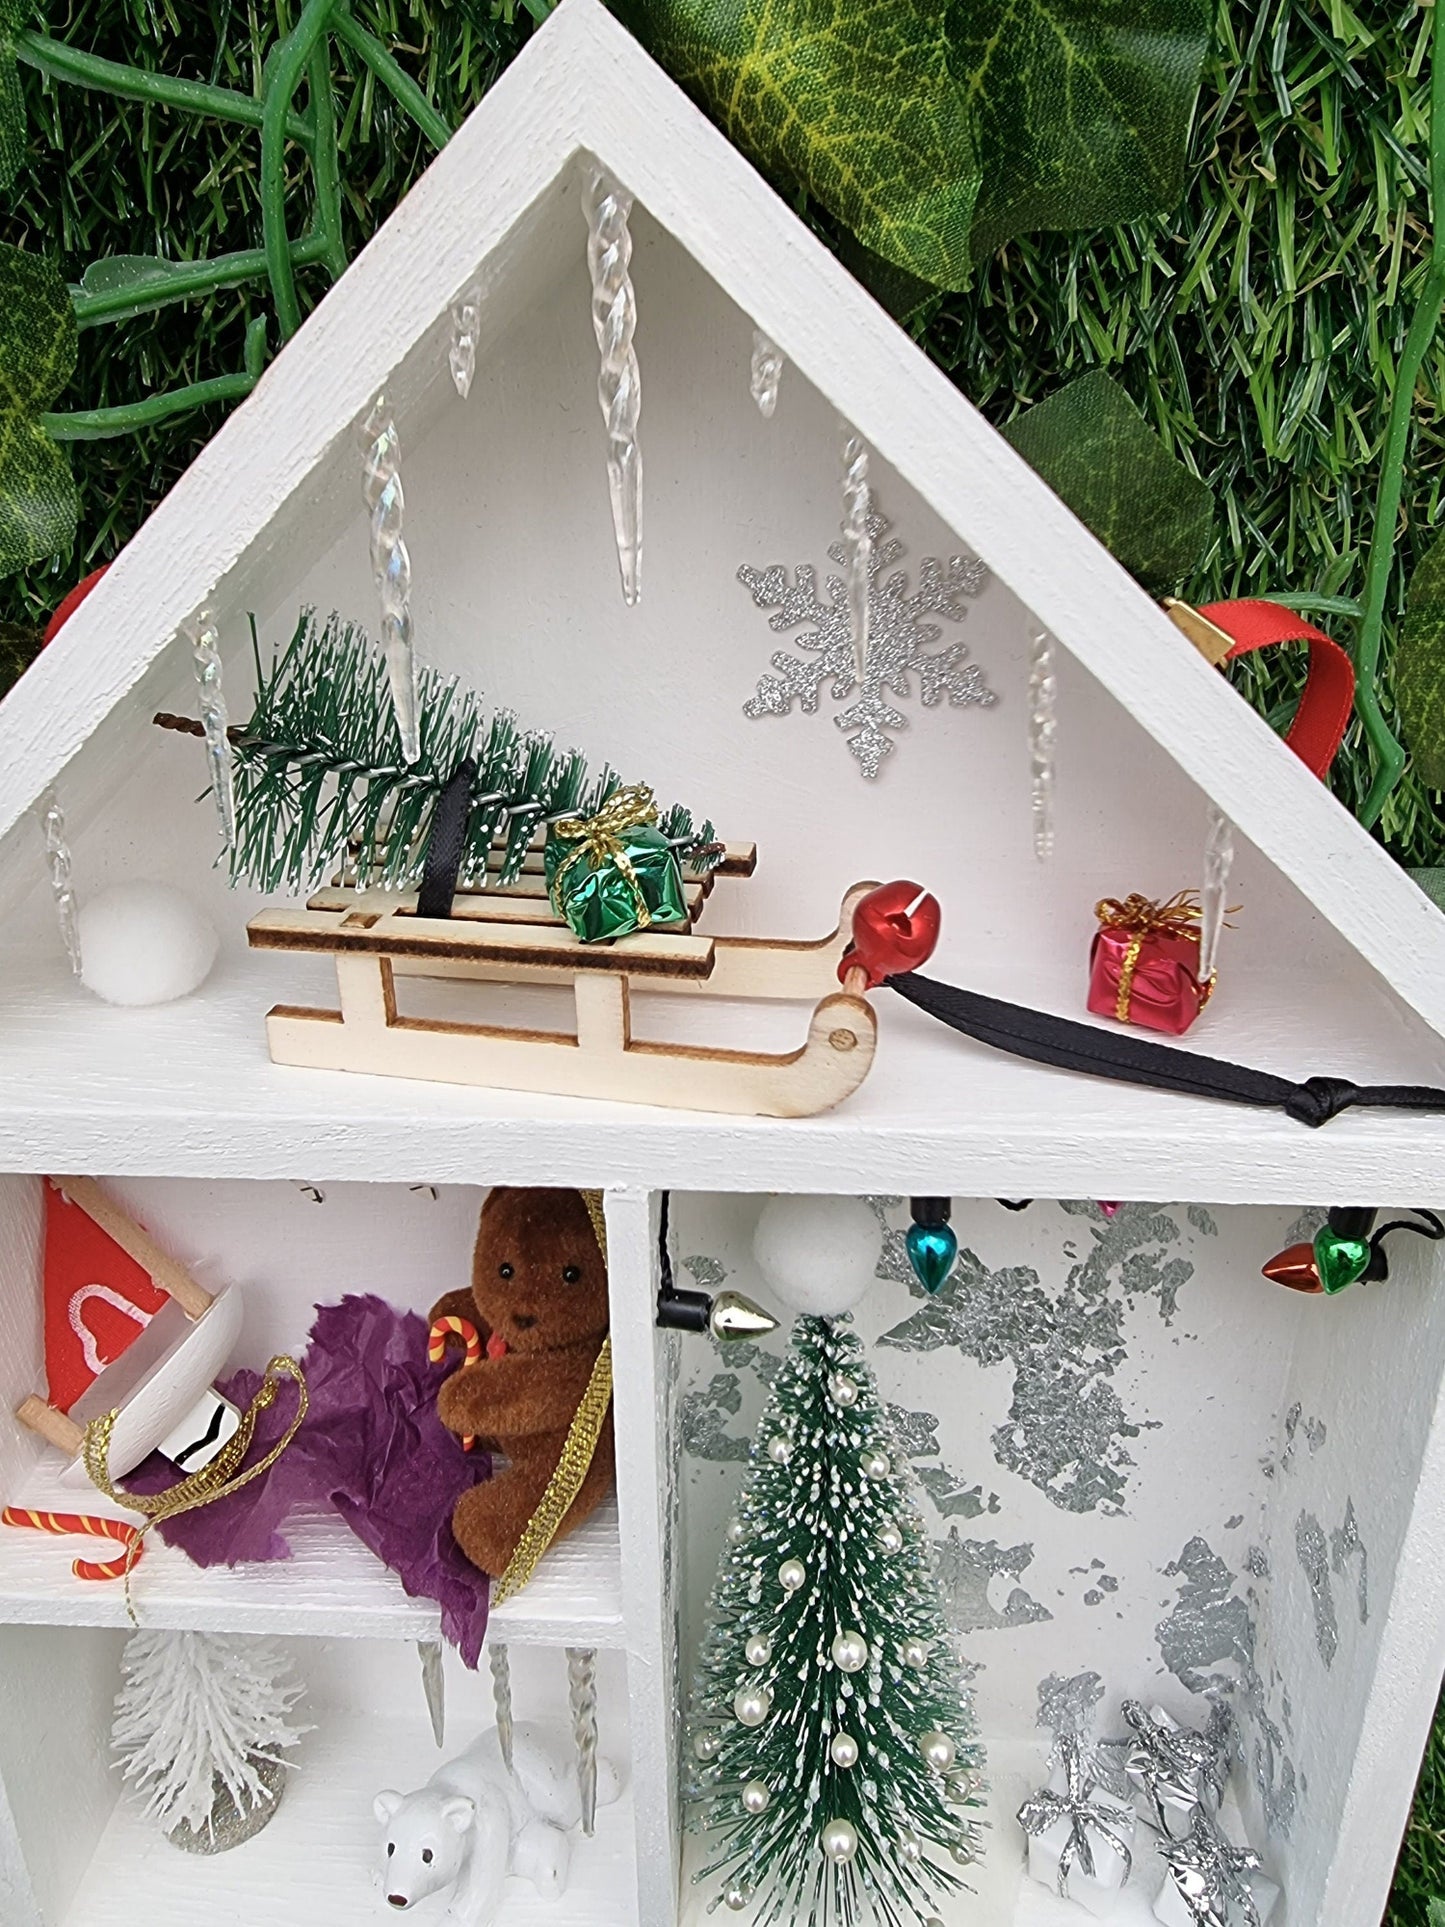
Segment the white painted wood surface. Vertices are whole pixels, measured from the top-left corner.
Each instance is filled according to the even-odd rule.
[[[233,713],[245,711],[245,612],[283,639],[301,601],[371,615],[351,424],[385,381],[402,423],[421,653],[523,715],[712,814],[724,836],[759,840],[761,867],[745,893],[719,883],[704,928],[747,937],[816,935],[856,876],[917,874],[946,904],[938,976],[1078,1016],[1094,897],[1192,883],[1210,797],[1240,826],[1239,928],[1227,934],[1220,993],[1188,1044],[1289,1075],[1445,1082],[1445,922],[593,0],[568,0],[0,709],[0,1173],[0,1227],[0,1396],[9,1405],[37,1379],[38,1171],[99,1174],[207,1284],[245,1293],[240,1363],[303,1344],[312,1305],[361,1289],[419,1309],[464,1279],[481,1186],[494,1182],[608,1185],[618,1366],[620,1529],[600,1514],[493,1623],[510,1641],[592,1644],[626,1653],[640,1797],[605,1821],[594,1871],[553,1921],[670,1927],[676,1860],[674,1341],[651,1331],[655,1189],[1197,1199],[1231,1204],[1438,1200],[1445,1120],[1349,1115],[1314,1133],[1278,1117],[1073,1078],[994,1055],[881,998],[878,1062],[864,1087],[830,1116],[782,1124],[272,1067],[261,1018],[274,1001],[315,1002],[324,961],[246,954],[239,933],[258,900],[220,883],[196,746],[155,736],[148,713],[193,701],[188,661],[167,639],[205,596],[220,612]],[[1278,1927],[1374,1927],[1441,1662],[1437,1575],[1445,1558],[1445,1345],[1436,1257],[1417,1253],[1392,1284],[1293,1334],[1286,1304],[1242,1315],[1249,1381],[1189,1385],[1152,1354],[1148,1381],[1173,1414],[1225,1420],[1274,1385],[1361,1442],[1349,1493],[1328,1484],[1308,1500],[1333,1526],[1343,1497],[1366,1491],[1379,1509],[1370,1624],[1351,1629],[1299,1718],[1318,1806],[1287,1870],[1295,1905]],[[369,1903],[279,1825],[230,1861],[191,1864],[142,1835],[114,1799],[102,1745],[121,1594],[72,1581],[67,1544],[0,1534],[1,1900],[19,1927],[159,1927],[199,1918],[350,1927]],[[733,577],[739,563],[822,563],[833,526],[837,414],[865,435],[913,583],[923,557],[970,545],[995,572],[962,634],[1001,699],[993,712],[918,712],[878,786],[860,781],[827,717],[749,724],[739,712],[777,639]],[[223,926],[222,959],[199,996],[149,1012],[101,1006],[63,972],[28,807],[59,777],[82,894],[143,871],[181,883]],[[616,598],[574,168],[590,150],[640,198],[635,224],[649,484],[647,594],[635,613]],[[290,1567],[205,1575],[156,1550],[136,1578],[147,1623],[319,1635],[355,1656],[369,1635],[397,1647],[436,1628],[348,1535],[304,1527]],[[423,1730],[419,1713],[378,1724],[382,1677],[368,1666],[291,1808],[345,1865],[362,1835],[355,1809]],[[1037,620],[1060,638],[1059,851],[1052,867],[1030,859],[1022,697],[1027,635]],[[636,993],[634,1016],[688,1044],[785,1049],[794,1012]],[[463,410],[445,377],[446,305],[481,265],[484,287],[478,380]],[[1262,1634],[1298,1671],[1313,1650],[1313,1611],[1298,1582],[1280,1588]],[[1010,1888],[1003,1854],[979,1905],[948,1916],[1054,1927],[1049,1897]],[[790,358],[777,419],[760,423],[745,391],[755,322]],[[38,1443],[0,1423],[0,1497],[50,1490]],[[1001,1760],[1031,1722],[1027,1696],[1001,1665],[982,1677]],[[1260,1521],[1287,1556],[1302,1496],[1282,1485]],[[1138,1525],[1140,1558],[1169,1559],[1163,1487]],[[502,991],[507,1021],[557,1008],[558,992]],[[1026,1775],[1001,1771],[994,1839]],[[31,1743],[43,1715],[65,1715],[61,1738]],[[1231,1447],[1229,1479],[1259,1473]]]
[[[1445,1163],[1445,1120],[1379,1112],[1347,1115],[1314,1132],[1275,1114],[1102,1083],[1017,1062],[955,1036],[885,992],[879,994],[879,1051],[867,1083],[836,1112],[782,1123],[272,1066],[262,1016],[278,995],[301,1003],[326,991],[302,960],[260,959],[229,948],[204,996],[152,1011],[116,1011],[75,990],[47,954],[15,959],[0,1020],[0,1167],[33,1170],[65,1160],[109,1172],[246,1178],[464,1183],[483,1173],[496,1181],[816,1192],[920,1191],[960,1195],[1162,1197],[1186,1187],[1227,1203],[1358,1196],[1406,1206],[1432,1194]],[[1286,972],[1250,976],[1197,1041],[1240,1060],[1301,1077],[1326,1067],[1345,1076],[1445,1079],[1445,1052],[1366,981],[1347,971],[1302,993]],[[638,999],[650,1031],[727,1044],[744,1035],[771,1049],[797,1046],[795,1007],[709,1006],[676,997],[656,1011]],[[1077,1014],[1086,932],[1073,955],[1030,952],[1038,976],[1056,988],[1038,1004]],[[540,992],[497,1006],[516,1021],[538,1014],[550,1025],[570,1020]]]
[[[116,705],[134,692],[178,625],[212,592],[224,608],[237,586],[227,576],[276,558],[272,531],[381,385],[407,404],[441,379],[440,342],[450,299],[484,267],[482,363],[498,330],[553,266],[544,246],[521,268],[581,149],[596,155],[808,380],[985,560],[1043,624],[1418,1011],[1445,1029],[1445,923],[1374,842],[1203,662],[1142,592],[608,14],[600,0],[570,0],[494,89],[131,545],[48,654],[8,697],[0,730],[0,828],[12,827]],[[345,498],[333,475],[288,533],[316,537]],[[659,418],[649,396],[649,448]]]
[[[295,1636],[427,1640],[440,1638],[440,1611],[431,1600],[408,1598],[400,1582],[337,1518],[302,1518],[282,1528],[294,1555],[286,1562],[201,1568],[151,1534],[131,1580],[136,1617],[144,1627]],[[491,1613],[488,1636],[507,1643],[617,1648],[625,1644],[615,1506],[609,1505],[553,1548],[529,1587]],[[0,1623],[128,1628],[123,1587],[76,1580],[69,1569],[73,1557],[94,1555],[83,1542],[17,1529],[0,1530]],[[6,1503],[127,1517],[95,1495],[36,1479]]]
[[[638,1927],[671,1927],[676,1917],[680,1846],[677,1764],[679,1712],[676,1697],[677,1610],[674,1572],[677,1494],[675,1399],[677,1337],[656,1330],[658,1198],[639,1190],[611,1190],[606,1201],[618,1480],[635,1803]]]

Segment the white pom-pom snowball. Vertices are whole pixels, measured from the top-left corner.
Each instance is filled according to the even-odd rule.
[[[843,1197],[776,1196],[763,1207],[754,1236],[754,1254],[762,1276],[779,1299],[799,1313],[825,1317],[839,1316],[859,1302],[875,1277],[880,1249],[880,1230],[873,1212],[861,1200]]]
[[[211,970],[220,942],[213,924],[180,890],[160,881],[136,880],[111,886],[81,904],[78,917],[83,983],[99,998],[122,1007],[154,1005],[184,997],[199,987]]]

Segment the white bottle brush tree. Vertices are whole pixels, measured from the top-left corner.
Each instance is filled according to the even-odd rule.
[[[723,1902],[759,1922],[845,1927],[856,1921],[906,1927],[931,1915],[940,1896],[964,1885],[958,1870],[977,1855],[980,1759],[968,1693],[943,1615],[914,1484],[855,1333],[843,1322],[807,1315],[798,1320],[752,1447],[748,1475],[715,1582],[694,1695],[692,1746],[698,1765],[692,1796],[715,1849],[697,1879],[718,1884]]]
[[[142,1632],[129,1638],[122,1658],[123,1686],[116,1700],[112,1739],[125,1778],[146,1801],[145,1813],[168,1835],[185,1826],[197,1835],[209,1830],[216,1804],[226,1793],[240,1816],[274,1800],[275,1767],[309,1728],[293,1724],[289,1716],[302,1691],[280,1649],[266,1641],[192,1632]]]

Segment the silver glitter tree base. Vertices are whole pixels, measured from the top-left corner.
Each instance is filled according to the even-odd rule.
[[[268,1796],[243,1810],[239,1808],[218,1775],[215,1782],[216,1792],[209,1822],[194,1828],[183,1822],[166,1836],[173,1845],[194,1855],[215,1855],[239,1845],[261,1832],[276,1814],[284,1794],[288,1770],[285,1764],[254,1754],[251,1763]]]

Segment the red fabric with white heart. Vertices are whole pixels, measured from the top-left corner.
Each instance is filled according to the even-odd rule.
[[[168,1300],[143,1268],[131,1258],[86,1214],[49,1183],[45,1186],[44,1295],[45,1353],[49,1404],[68,1413],[103,1369],[119,1359]]]

